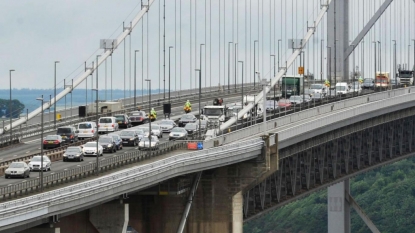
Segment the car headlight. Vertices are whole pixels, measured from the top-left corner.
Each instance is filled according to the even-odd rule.
[[[132,141],[130,140],[134,140],[134,138],[130,138],[129,140]]]
[[[63,154],[63,157],[67,157],[67,154]],[[28,165],[31,166],[31,164]]]
[[[139,146],[143,146],[144,144],[145,143],[141,142],[140,141]]]
[[[112,144],[108,144],[108,147],[112,147],[113,145]]]
[[[6,170],[5,172],[6,174],[10,174],[10,171]]]

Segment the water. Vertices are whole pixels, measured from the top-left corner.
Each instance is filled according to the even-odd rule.
[[[40,106],[40,101],[35,100],[43,95],[45,103],[49,101],[51,94],[53,97],[54,91],[53,89],[12,89],[12,99],[17,99],[26,106],[22,113],[26,115],[26,108],[30,112],[34,110]],[[85,105],[87,99],[89,105],[89,103],[96,99],[96,93],[90,90],[88,92],[87,98],[85,89],[74,89],[72,96],[72,106]],[[111,90],[100,90],[98,94],[99,95],[98,100],[111,100]],[[112,100],[116,100],[124,98],[124,91],[119,89],[115,90],[112,90]],[[4,99],[9,100],[10,96],[9,89],[0,89],[0,99]],[[57,102],[57,110],[64,108],[65,104],[65,99],[63,98]],[[71,105],[71,94],[68,94],[66,98],[66,106],[68,109]],[[143,91],[145,96],[148,92],[148,90],[137,90],[136,95],[140,97]],[[125,92],[127,98],[135,96],[133,90],[130,97],[128,89]],[[8,108],[8,106],[0,106],[0,115],[3,108]],[[152,93],[158,93],[160,90],[152,90]],[[57,89],[57,95],[63,90],[61,89]],[[50,109],[53,110],[53,107]]]

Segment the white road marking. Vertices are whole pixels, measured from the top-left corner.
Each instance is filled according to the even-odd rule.
[[[51,173],[49,174],[56,174],[53,172]]]
[[[24,152],[26,153],[30,153],[30,151],[26,151],[28,152]]]
[[[15,157],[18,155],[13,155]]]
[[[64,169],[65,171],[69,169]]]

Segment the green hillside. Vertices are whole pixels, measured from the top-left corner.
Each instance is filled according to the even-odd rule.
[[[369,216],[381,232],[386,233],[408,233],[415,232],[415,158],[410,158],[366,173],[358,176],[351,180],[351,193],[357,202]],[[311,195],[301,200],[294,202],[267,214],[244,225],[244,233],[314,233],[327,232],[327,190],[322,190]],[[372,232],[364,225],[364,223],[353,209],[351,217],[352,227],[351,233],[368,233]]]

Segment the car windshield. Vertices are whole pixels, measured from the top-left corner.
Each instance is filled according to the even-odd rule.
[[[78,129],[88,129],[92,128],[92,124],[88,123],[82,123],[78,125]]]
[[[134,136],[134,131],[121,131],[120,137],[121,136]]]
[[[34,162],[41,161],[41,156],[34,156],[31,160],[31,162]],[[46,156],[43,156],[43,160],[46,161],[50,159]]]
[[[196,124],[186,124],[185,129],[192,130],[196,129],[197,125],[196,127]]]
[[[322,84],[312,84],[310,87],[310,89],[322,89]]]
[[[111,141],[111,138],[105,137],[107,138],[102,137],[100,139],[99,137],[99,142],[102,143],[111,143],[112,139]]]
[[[299,96],[292,96],[291,95],[290,100],[300,100],[303,99]]]
[[[115,116],[116,120],[119,121],[124,121],[125,119],[126,118],[122,115],[120,116]]]
[[[110,118],[100,118],[99,121],[99,123],[112,123],[112,119]]]
[[[153,130],[159,130],[160,128],[160,126],[158,125],[153,125],[151,126]]]
[[[321,93],[316,93],[312,96],[315,98],[319,98],[321,95]]]
[[[374,81],[371,79],[366,79],[365,78],[364,83],[372,83]]]
[[[184,115],[183,114],[182,119],[186,120],[190,120],[194,118],[194,116],[192,115]]]
[[[23,168],[24,166],[24,164],[22,163],[10,163],[12,164],[8,167],[13,168]]]
[[[71,133],[71,128],[58,128],[57,132],[58,134]]]
[[[85,144],[84,147],[96,147],[96,145],[97,147],[96,142],[89,142]]]
[[[144,131],[142,130],[138,130],[135,132],[139,135],[143,135],[144,133]]]
[[[141,112],[136,112],[132,113],[132,116],[141,116],[145,115]]]
[[[175,127],[177,128],[173,128],[172,131],[173,132],[179,132],[177,133],[183,132],[183,128]]]
[[[44,139],[47,140],[58,140],[59,138],[59,136],[55,135],[49,135]]]
[[[69,152],[76,153],[80,152],[80,149],[78,148],[67,148],[66,152]]]
[[[217,108],[204,108],[204,115],[213,116],[219,116],[223,114],[223,109]]]
[[[151,139],[152,142],[158,141],[158,139],[157,138],[153,136]],[[141,141],[149,141],[149,138],[147,137],[143,137]]]
[[[171,125],[175,124],[171,121],[161,121],[161,123],[159,124],[164,125]]]
[[[336,86],[336,90],[341,91],[345,91],[346,89],[346,87],[344,86]]]
[[[140,131],[143,131],[143,134],[145,132],[149,132],[149,129],[147,128],[139,128]]]

